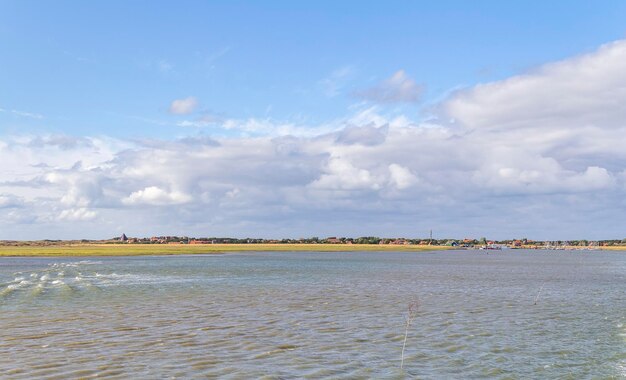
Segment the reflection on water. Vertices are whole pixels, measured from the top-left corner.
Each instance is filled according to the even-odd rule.
[[[217,377],[232,378],[556,378],[626,378],[626,253],[602,252],[505,251],[489,254],[468,251],[428,253],[257,253],[211,256],[100,258],[96,260],[12,258],[0,258],[0,378],[72,378],[97,376],[111,378]],[[408,334],[403,371],[399,369],[407,304],[417,299],[421,305]]]

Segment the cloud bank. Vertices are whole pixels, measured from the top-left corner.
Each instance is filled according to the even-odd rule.
[[[400,115],[389,116],[379,107],[361,109],[346,118],[322,126],[298,126],[265,120],[223,121],[216,128],[242,131],[238,137],[190,137],[171,141],[153,140],[126,142],[100,137],[42,136],[13,136],[0,139],[0,213],[0,238],[107,237],[124,232],[133,235],[174,234],[248,236],[375,235],[426,236],[429,229],[446,236],[471,236],[549,238],[620,238],[623,234],[620,223],[626,210],[626,151],[621,146],[626,137],[626,41],[604,45],[594,52],[544,66],[526,74],[458,91],[437,106],[438,122],[421,123]],[[401,71],[378,88],[379,101],[416,101],[419,90]]]

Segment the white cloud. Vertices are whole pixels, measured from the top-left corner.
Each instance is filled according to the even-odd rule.
[[[176,125],[180,127],[189,127],[198,128],[207,127],[211,125],[212,125],[212,123],[201,120],[185,120],[178,122]]]
[[[259,136],[290,136],[311,137],[341,129],[342,125],[337,123],[333,123],[315,126],[301,125],[290,122],[282,122],[273,120],[269,118],[262,119],[256,118],[250,118],[245,120],[229,119],[219,125],[223,130],[238,133],[244,137]]]
[[[400,190],[405,189],[417,183],[418,181],[417,177],[407,168],[397,164],[393,163],[389,165],[390,176],[390,180],[396,188]]]
[[[172,102],[169,108],[169,112],[173,114],[185,115],[191,113],[195,110],[198,105],[198,102],[196,98],[192,96],[185,98],[181,99],[177,99]]]
[[[84,220],[98,218],[97,232],[102,236],[114,236],[112,228],[137,229],[137,235],[159,232],[189,234],[288,236],[351,234],[416,235],[433,227],[452,236],[479,235],[546,237],[614,237],[622,233],[618,222],[626,209],[626,151],[619,142],[626,141],[625,111],[626,92],[625,42],[606,45],[593,53],[548,65],[528,74],[454,93],[441,104],[441,120],[456,119],[454,124],[419,123],[402,114],[384,112],[373,106],[319,126],[256,118],[215,121],[215,129],[228,135],[130,143],[104,138],[56,136],[20,136],[0,139],[0,208],[0,234],[37,234]],[[71,228],[80,237],[85,230]]]
[[[594,52],[543,66],[527,74],[515,76],[505,80],[481,85],[459,92],[442,105],[445,112],[463,126],[467,128],[498,130],[521,128],[538,133],[544,131],[553,132],[555,128],[571,129],[589,127],[600,127],[604,129],[626,127],[626,108],[622,106],[626,100],[626,55],[626,41],[618,41],[603,46]]]
[[[96,211],[89,210],[85,208],[79,208],[75,209],[71,209],[63,210],[60,214],[58,218],[61,221],[85,221],[94,219],[97,215]]]
[[[419,101],[424,88],[417,83],[406,74],[404,70],[399,70],[390,77],[377,85],[373,87],[356,92],[355,95],[360,98],[379,103],[415,103]]]
[[[21,207],[23,204],[19,197],[16,196],[11,194],[0,194],[0,209],[4,209],[11,208]]]
[[[137,205],[141,204],[154,205],[173,205],[185,203],[191,201],[191,197],[188,195],[178,191],[169,192],[156,186],[150,186],[140,190],[136,191],[130,194],[128,197],[123,199],[122,202],[129,205]]]
[[[377,178],[369,171],[365,169],[355,167],[349,160],[338,157],[334,157],[329,160],[324,171],[317,180],[311,183],[311,187],[317,189],[340,190],[368,190],[366,189],[376,190],[380,188]]]

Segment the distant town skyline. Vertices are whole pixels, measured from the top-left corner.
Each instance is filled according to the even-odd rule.
[[[173,235],[250,237],[363,236],[427,237],[432,228],[436,236],[487,237],[498,240],[526,237],[533,240],[625,239],[626,189],[626,26],[626,3],[617,1],[551,3],[475,1],[444,1],[433,4],[396,1],[382,3],[342,2],[147,2],[37,2],[28,0],[0,2],[0,193],[0,240],[75,239],[104,239],[114,235],[143,236]]]

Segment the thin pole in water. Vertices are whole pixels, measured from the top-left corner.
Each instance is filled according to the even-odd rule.
[[[545,281],[541,286],[536,296],[534,303],[534,305],[536,305],[542,290],[545,284]]]
[[[416,315],[418,310],[419,305],[419,301],[414,301],[409,304],[408,309],[407,317],[406,318],[405,333],[402,350],[401,355],[401,369],[403,369],[404,355],[407,339],[408,334],[408,330],[412,321]]]

